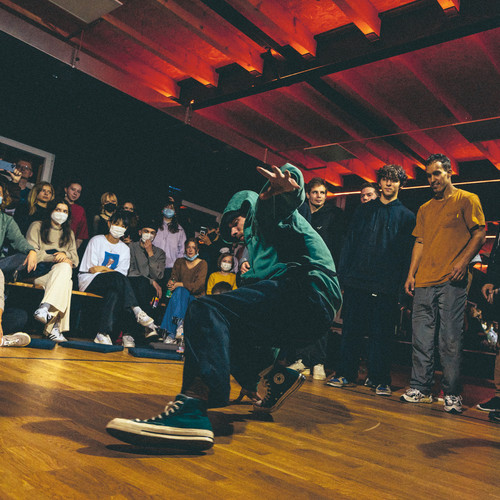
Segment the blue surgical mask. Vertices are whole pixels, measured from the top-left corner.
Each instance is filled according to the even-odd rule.
[[[193,261],[198,258],[199,254],[196,254],[192,257],[190,257],[185,254],[184,253],[184,258],[189,261]]]
[[[0,206],[3,202],[3,198],[4,197],[0,196]]]
[[[171,219],[173,218],[175,214],[175,210],[171,209],[165,208],[162,212],[166,219]]]

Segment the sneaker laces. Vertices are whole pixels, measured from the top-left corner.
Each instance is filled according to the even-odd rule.
[[[165,408],[164,412],[161,413],[157,416],[149,420],[155,421],[162,420],[169,415],[170,415],[180,410],[184,403],[184,401],[178,400],[176,401],[170,401]],[[139,419],[136,420],[140,421]]]
[[[461,403],[462,399],[462,397],[460,396],[451,395],[447,395],[446,394],[445,399],[446,404],[452,404],[452,405]]]
[[[1,345],[6,347],[15,345],[20,343],[20,338],[8,339],[4,337],[3,339],[3,343]]]
[[[261,398],[260,404],[262,405],[269,397],[271,393],[271,386],[267,378],[263,377],[265,378],[262,378],[262,384],[265,391],[265,395],[262,397]]]

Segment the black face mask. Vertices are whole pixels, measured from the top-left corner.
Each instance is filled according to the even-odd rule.
[[[117,205],[114,203],[106,203],[103,208],[107,212],[114,212],[116,209]]]

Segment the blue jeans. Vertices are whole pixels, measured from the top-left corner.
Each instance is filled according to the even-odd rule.
[[[358,377],[359,362],[365,336],[368,336],[368,376],[374,384],[390,385],[391,381],[390,369],[391,361],[391,343],[397,318],[397,297],[383,294],[373,294],[367,291],[344,287],[343,324],[341,342],[341,361],[338,375],[346,377],[350,382],[356,382]]]
[[[466,282],[455,283],[447,282],[442,284],[433,286],[416,288],[413,304],[412,326],[413,330],[412,351],[412,372],[410,382],[410,387],[420,390],[423,394],[430,394],[432,387],[435,367],[434,362],[435,338],[437,329],[440,360],[443,372],[442,387],[445,395],[459,395],[461,391],[460,382],[460,371],[462,335],[464,323],[464,313],[467,295],[466,290]]]
[[[177,325],[176,321],[179,319],[184,319],[188,305],[194,300],[194,296],[184,287],[177,287],[172,294],[171,298],[170,298],[161,324],[161,328],[167,331],[170,336],[175,336]]]
[[[194,300],[190,305],[185,316],[184,331],[186,348],[183,378],[183,393],[191,387],[196,377],[200,378],[209,388],[209,407],[225,406],[229,401],[231,373],[244,389],[256,390],[260,372],[274,361],[275,348],[295,349],[313,343],[327,331],[335,314],[305,277],[284,277],[279,280],[267,280],[223,294],[206,296]]]
[[[6,282],[11,280],[14,272],[23,268],[23,264],[28,255],[25,254],[17,253],[6,257],[0,258],[0,269],[3,273],[5,277]]]

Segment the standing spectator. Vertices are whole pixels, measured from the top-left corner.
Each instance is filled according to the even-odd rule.
[[[89,238],[86,213],[84,208],[76,202],[80,198],[82,191],[82,185],[80,181],[73,179],[68,182],[64,188],[65,196],[65,200],[71,205],[71,228],[75,237],[77,250],[80,247],[83,241]]]
[[[485,219],[479,198],[474,194],[455,188],[452,184],[452,172],[450,160],[442,154],[433,154],[425,162],[427,176],[435,197],[420,207],[417,216],[417,222],[413,234],[416,238],[412,254],[410,269],[405,285],[406,292],[414,297],[412,323],[413,330],[412,353],[412,371],[409,389],[400,397],[402,401],[414,403],[432,403],[431,389],[433,381],[435,340],[437,332],[440,358],[443,372],[444,410],[451,413],[462,413],[462,403],[460,379],[461,346],[464,321],[468,265],[485,242]]]
[[[45,325],[43,333],[55,342],[65,342],[64,332],[70,331],[70,312],[72,292],[72,269],[78,266],[79,260],[77,253],[75,237],[70,225],[71,208],[68,201],[62,199],[54,201],[49,204],[47,214],[42,221],[36,221],[31,224],[27,233],[27,242],[35,248],[39,264],[34,274],[34,285],[41,285],[45,290],[44,295],[39,307],[34,314],[35,319]]]
[[[344,290],[343,325],[341,344],[341,363],[337,374],[326,383],[334,387],[344,387],[357,381],[360,356],[365,335],[369,337],[368,354],[368,378],[365,385],[374,387],[378,395],[391,396],[390,382],[391,339],[397,319],[398,299],[402,294],[404,281],[407,274],[413,240],[411,233],[415,225],[415,215],[398,200],[399,189],[406,183],[407,175],[400,165],[386,165],[376,172],[381,190],[381,197],[359,206],[354,213],[347,235],[338,269],[340,281]]]
[[[28,201],[27,205],[19,205],[16,209],[14,217],[21,231],[21,233],[25,235],[32,222],[42,220],[47,215],[48,209],[47,207],[48,203],[54,199],[55,193],[53,186],[47,182],[41,182],[36,184],[30,192],[28,197]]]
[[[158,226],[157,221],[140,219],[138,233],[140,237],[140,241],[130,243],[130,257],[129,280],[135,293],[139,305],[149,316],[153,316],[154,311],[151,302],[162,297],[162,289],[159,283],[163,277],[165,266],[165,252],[152,243],[156,235]],[[145,334],[146,340],[150,342],[158,340],[158,335],[154,327],[147,330]]]
[[[185,253],[183,257],[176,260],[167,286],[172,293],[161,326],[167,333],[166,343],[174,343],[177,330],[182,323],[188,306],[194,298],[205,295],[205,287],[207,272],[207,262],[199,258],[199,247],[196,239],[192,238],[185,241]]]
[[[166,256],[164,277],[162,282],[165,283],[169,280],[175,261],[183,256],[184,252],[184,246],[186,239],[186,235],[183,228],[179,225],[176,212],[175,202],[173,197],[169,197],[162,210],[163,222],[158,231],[153,243],[164,251]]]
[[[119,323],[123,323],[125,327],[131,326],[126,322],[117,320],[127,320],[130,316],[130,311],[134,313],[137,323],[146,328],[151,328],[154,324],[154,320],[150,317],[139,307],[138,302],[127,276],[130,263],[130,248],[119,239],[125,234],[128,223],[128,215],[124,212],[115,212],[108,221],[109,232],[105,235],[97,235],[90,240],[81,262],[79,276],[79,289],[103,296],[103,303],[98,324],[98,332],[93,342],[108,345],[112,344],[111,335],[117,336]],[[124,347],[134,347],[134,341],[131,335],[123,334]]]
[[[498,289],[500,286],[500,231],[499,231],[491,251],[488,266],[486,281],[482,288],[482,294],[489,304],[495,304],[496,319],[498,320],[500,310],[498,296]],[[495,396],[488,401],[477,405],[477,409],[490,412],[490,420],[496,423],[500,423],[500,360],[497,355],[495,366],[494,378],[495,386]]]
[[[360,199],[361,203],[366,203],[372,200],[379,198],[380,196],[379,186],[375,183],[371,183],[367,182],[361,186]]]
[[[109,226],[108,222],[112,216],[117,210],[118,202],[117,196],[111,192],[106,192],[101,196],[100,205],[100,212],[98,215],[94,216],[92,228],[93,232],[92,231],[93,236],[98,235],[104,235],[108,234],[109,230]]]

